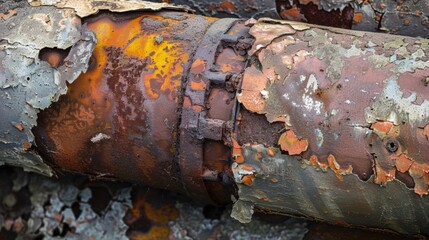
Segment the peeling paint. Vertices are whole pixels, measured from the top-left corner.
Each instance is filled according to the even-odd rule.
[[[58,8],[64,8],[73,9],[76,13],[76,15],[83,18],[97,13],[101,10],[108,10],[112,12],[126,12],[140,10],[148,10],[155,11],[163,9],[178,10],[192,12],[189,8],[181,6],[177,6],[165,3],[157,3],[146,1],[126,0],[128,1],[118,0],[94,0],[90,1],[70,0],[60,0],[56,1],[46,0],[29,0],[30,5],[35,6],[54,6]]]
[[[22,142],[27,142],[31,145],[35,144],[31,128],[36,125],[37,113],[41,110],[46,108],[53,102],[57,101],[60,95],[65,94],[67,90],[67,84],[72,83],[81,73],[86,71],[90,57],[96,41],[94,35],[82,25],[80,19],[69,9],[59,10],[53,7],[27,8],[20,8],[16,15],[0,23],[0,28],[2,32],[0,47],[1,72],[0,83],[0,97],[4,103],[0,107],[2,118],[0,126],[0,158],[2,163],[23,167],[25,169],[49,175],[52,174],[50,169],[33,150],[21,151]],[[48,63],[39,59],[39,52],[45,48],[69,49],[69,54],[64,60],[64,64],[56,68],[51,67]],[[15,130],[10,128],[14,126],[21,126]]]

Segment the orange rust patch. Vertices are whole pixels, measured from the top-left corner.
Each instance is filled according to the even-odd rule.
[[[287,151],[289,155],[298,155],[307,150],[308,146],[308,141],[305,139],[299,139],[293,131],[294,130],[287,130],[286,132],[281,135],[278,141],[279,146],[280,145],[282,150]]]
[[[277,183],[279,180],[277,178],[273,178],[271,180],[273,183]]]
[[[192,108],[195,112],[201,112],[203,109],[203,107],[198,105],[193,105]]]
[[[267,153],[270,157],[274,157],[277,153],[277,150],[274,148],[269,148],[265,151],[267,151]]]
[[[261,153],[257,152],[259,153],[256,153],[256,160],[260,161],[263,157],[262,157]]]
[[[32,145],[28,142],[24,142],[23,145],[24,148],[29,149],[31,146]]]
[[[236,162],[240,164],[244,162],[244,158],[242,154],[242,149],[240,145],[238,143],[234,138],[231,138],[233,145],[232,151],[232,155]]]
[[[254,170],[253,167],[245,164],[242,164],[240,165],[243,170],[249,171],[253,171]]]
[[[310,165],[316,168],[320,167],[319,166],[318,157],[314,155],[312,155],[309,160]]]
[[[383,122],[379,121],[372,124],[370,128],[374,130],[374,131],[379,137],[383,139],[391,132],[394,125],[390,122]]]
[[[407,172],[410,168],[414,161],[408,158],[405,154],[401,154],[399,157],[395,157],[395,165],[398,171],[403,173]]]
[[[413,163],[410,167],[409,171],[410,175],[413,179],[415,184],[414,191],[417,194],[421,196],[426,195],[428,194],[429,188],[429,166],[424,164],[416,163],[418,162],[413,162]]]
[[[195,75],[198,75],[204,72],[206,68],[206,62],[203,60],[199,58],[197,58],[192,64],[190,72]]]
[[[284,19],[295,21],[302,21],[306,22],[307,20],[304,15],[300,12],[300,9],[295,6],[295,7],[281,11],[280,14],[280,16]]]
[[[253,182],[255,177],[252,173],[251,175],[246,175],[242,178],[241,182],[248,186],[252,186],[253,184]]]
[[[206,83],[204,81],[200,80],[201,81],[191,81],[190,84],[192,90],[205,90],[206,88]]]
[[[21,123],[16,124],[15,126],[19,131],[23,131],[24,128],[23,127]]]
[[[362,21],[363,17],[363,13],[357,12],[359,13],[355,13],[353,17],[353,22],[356,23],[360,23]]]
[[[267,86],[268,80],[264,74],[258,70],[254,65],[250,67],[245,69],[241,89],[241,93],[237,97],[239,102],[244,105],[247,110],[254,112],[259,112],[265,109],[265,100],[261,93],[261,91],[265,90],[266,86]]]
[[[184,96],[183,101],[183,107],[186,108],[190,108],[192,105],[191,99],[187,96]]]
[[[341,168],[341,167],[336,160],[334,156],[330,154],[327,159],[328,160],[328,164],[331,170],[335,173],[337,178],[342,181],[343,180],[343,176],[341,175],[346,175],[351,174],[353,170],[352,166],[349,165],[348,168],[344,169]]]
[[[385,185],[389,182],[395,179],[395,169],[392,169],[386,170],[380,167],[375,167],[375,177],[374,181],[376,184]]]
[[[228,1],[226,1],[218,5],[219,6],[218,9],[219,11],[223,11],[229,14],[231,14],[237,11],[238,10],[236,6],[232,3]]]

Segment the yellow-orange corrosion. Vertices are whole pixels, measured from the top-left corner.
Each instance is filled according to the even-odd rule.
[[[149,196],[143,195],[139,192],[139,197],[133,204],[133,208],[129,210],[127,214],[126,221],[129,225],[142,219],[147,219],[150,223],[151,226],[148,232],[139,232],[138,229],[132,232],[128,237],[131,239],[141,240],[148,239],[167,239],[170,234],[170,229],[168,223],[177,219],[179,215],[178,211],[175,207],[173,202],[163,202],[163,204],[157,204],[153,201],[153,197]]]
[[[86,73],[81,75],[74,86],[78,90],[82,90],[86,89],[92,93],[91,97],[95,102],[102,102],[106,94],[98,90],[102,81],[103,69],[107,62],[107,55],[104,48],[107,46],[113,46],[122,49],[123,53],[131,57],[136,57],[142,59],[151,57],[146,69],[152,69],[152,72],[145,74],[142,80],[147,90],[147,94],[156,100],[159,96],[159,91],[170,93],[169,98],[174,99],[175,97],[173,93],[180,87],[181,81],[180,77],[183,71],[183,67],[181,63],[187,61],[189,57],[189,53],[182,51],[181,42],[170,42],[164,37],[163,41],[158,43],[156,39],[159,35],[163,36],[169,36],[173,33],[165,30],[154,33],[146,32],[142,32],[140,23],[142,19],[150,17],[151,18],[167,22],[172,26],[176,25],[177,20],[170,19],[155,15],[143,15],[130,21],[123,22],[119,24],[108,18],[103,18],[99,20],[88,24],[88,28],[95,33],[97,40],[97,44],[93,52],[93,55],[97,61],[98,67],[91,69]],[[84,104],[90,104],[90,99],[86,97]],[[90,79],[93,81],[78,81],[82,78],[86,79]],[[161,86],[155,88],[154,83]],[[81,91],[75,91],[78,95]]]
[[[298,155],[307,150],[308,146],[308,141],[305,139],[299,139],[293,131],[294,130],[287,130],[286,132],[281,135],[278,141],[278,143],[281,147],[282,150],[287,151],[289,155]]]

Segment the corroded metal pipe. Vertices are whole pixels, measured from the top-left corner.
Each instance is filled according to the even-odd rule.
[[[429,127],[429,102],[426,97],[429,73],[429,40],[344,30],[299,23],[263,19],[244,22],[236,19],[217,19],[197,16],[188,13],[163,11],[120,14],[104,13],[72,21],[77,30],[71,42],[60,46],[57,40],[44,48],[42,42],[31,51],[10,32],[4,39],[8,40],[0,55],[5,63],[17,54],[12,42],[31,52],[36,59],[26,65],[50,70],[54,79],[39,88],[25,82],[36,83],[12,67],[2,65],[9,77],[2,83],[1,98],[30,105],[31,115],[13,105],[3,104],[0,109],[6,117],[9,108],[19,117],[14,123],[8,119],[2,126],[1,149],[11,149],[9,154],[0,155],[3,162],[26,166],[7,157],[18,157],[30,161],[36,155],[38,163],[29,169],[41,172],[68,170],[102,178],[116,179],[184,193],[201,202],[228,203],[231,194],[235,194],[233,217],[243,222],[249,222],[254,209],[318,219],[336,223],[389,229],[403,233],[429,235],[427,231],[429,204],[427,197],[429,186],[429,168],[427,164]],[[27,98],[32,89],[43,90],[33,94],[36,101]],[[86,72],[75,77],[67,75],[73,70]],[[65,12],[58,22],[67,17],[72,12]],[[39,12],[32,17],[44,19]],[[31,148],[33,133],[36,145]],[[24,97],[13,89],[25,92]]]

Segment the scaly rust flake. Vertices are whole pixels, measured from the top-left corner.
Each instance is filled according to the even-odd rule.
[[[382,121],[377,121],[371,125],[371,129],[373,129],[376,134],[382,139],[383,139],[389,134],[393,127],[393,123],[385,121],[381,122]]]
[[[282,150],[287,151],[289,155],[298,155],[306,151],[308,147],[308,141],[305,139],[299,139],[296,135],[293,130],[287,130],[286,132],[281,135],[278,141],[278,143],[281,147]]]
[[[237,97],[239,102],[243,104],[249,111],[255,112],[259,112],[265,109],[265,100],[264,95],[260,92],[266,91],[268,80],[266,76],[254,66],[252,66],[248,68],[247,67],[244,73],[243,80],[241,88],[241,93]]]
[[[252,55],[260,49],[265,47],[269,44],[276,38],[283,35],[293,34],[296,32],[295,31],[291,26],[286,24],[282,25],[272,24],[273,25],[256,23],[249,31],[251,35],[255,37],[255,42],[252,47],[253,48],[249,51],[249,55]]]
[[[333,155],[329,155],[328,158],[327,158],[330,169],[335,173],[337,178],[341,181],[343,181],[343,177],[342,175],[352,174],[353,169],[351,165],[350,165],[345,169],[341,168],[341,167],[338,163]]]
[[[254,182],[255,177],[252,173],[251,175],[247,175],[243,176],[242,180],[240,181],[243,183],[248,186],[252,186],[253,184],[253,180]]]
[[[238,143],[234,138],[231,138],[233,144],[232,153],[232,157],[234,158],[235,162],[239,163],[243,163],[244,162],[244,158],[242,154],[242,149],[240,145]]]

